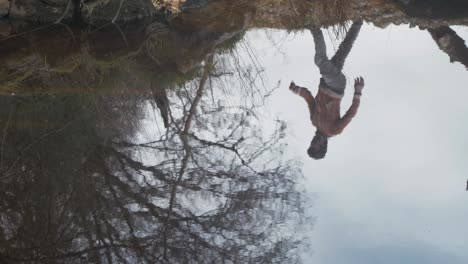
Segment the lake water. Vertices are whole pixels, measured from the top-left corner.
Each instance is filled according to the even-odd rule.
[[[314,61],[316,49],[310,30],[251,29],[235,28],[226,32],[177,30],[158,22],[141,27],[105,28],[103,32],[80,39],[82,32],[55,27],[44,33],[34,32],[0,41],[1,75],[0,228],[0,262],[11,263],[409,263],[468,263],[467,201],[468,155],[466,116],[468,112],[468,73],[463,64],[467,50],[453,41],[458,36],[468,40],[468,28],[461,26],[439,26],[438,44],[430,30],[391,25],[383,29],[365,22],[344,64],[343,72],[347,79],[341,110],[342,116],[353,102],[353,78],[363,76],[365,83],[357,112],[343,132],[328,139],[328,150],[324,159],[310,159],[307,151],[317,129],[312,125],[307,103],[288,89],[291,80],[317,95],[321,74]],[[333,28],[322,28],[329,57],[335,53],[346,33],[337,34]]]
[[[357,115],[349,126],[342,134],[330,140],[328,153],[324,160],[316,161],[309,158],[306,150],[315,130],[310,124],[308,109],[302,99],[290,93],[286,88],[291,80],[316,92],[320,75],[313,62],[314,51],[312,35],[307,31],[288,35],[279,31],[271,32],[275,41],[282,43],[280,47],[274,47],[264,31],[250,32],[247,37],[254,48],[272,84],[280,80],[284,83],[271,100],[270,105],[288,125],[288,149],[291,156],[302,161],[307,190],[316,196],[312,210],[317,218],[312,233],[312,250],[306,257],[307,263],[311,259],[317,263],[465,263],[468,258],[466,251],[468,233],[464,227],[467,216],[465,183],[467,179],[466,146],[464,138],[468,131],[462,120],[468,111],[468,107],[464,100],[467,94],[468,73],[463,65],[449,62],[448,56],[440,51],[427,32],[405,26],[392,26],[382,30],[367,24],[361,31],[343,71],[348,77],[348,92],[343,101],[345,111],[352,101],[352,77],[363,76],[366,80],[361,105]],[[455,31],[464,38],[468,38],[468,30],[463,27],[456,27]]]

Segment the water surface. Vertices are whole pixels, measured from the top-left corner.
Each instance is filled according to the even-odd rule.
[[[391,25],[383,29],[365,21],[344,64],[343,73],[348,78],[340,109],[343,115],[353,101],[353,78],[363,76],[366,82],[357,114],[342,133],[330,138],[325,158],[317,161],[309,157],[307,150],[316,130],[312,124],[307,103],[288,89],[291,80],[317,94],[321,75],[314,61],[316,47],[309,29],[291,30],[250,27],[253,13],[234,12],[232,23],[204,24],[194,17],[168,22],[154,21],[85,30],[58,25],[2,40],[1,76],[0,227],[0,260],[6,263],[393,263],[467,263],[468,234],[464,226],[468,216],[466,205],[466,127],[464,121],[468,108],[465,99],[467,95],[466,46],[460,45],[468,36],[468,29],[463,26],[436,25],[432,28]],[[329,57],[335,53],[349,26],[322,27]]]

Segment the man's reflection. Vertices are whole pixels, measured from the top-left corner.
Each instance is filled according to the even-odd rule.
[[[364,80],[362,77],[356,78],[354,86],[355,90],[352,105],[343,117],[340,117],[340,106],[344,93],[346,85],[346,78],[342,72],[343,65],[360,31],[362,25],[362,21],[358,21],[353,23],[346,36],[332,59],[328,59],[326,52],[326,46],[322,31],[318,28],[311,29],[315,44],[315,62],[319,69],[322,76],[320,80],[319,90],[315,98],[307,88],[297,86],[294,82],[291,82],[289,89],[293,92],[304,98],[308,105],[312,123],[317,129],[313,139],[308,150],[308,154],[311,158],[318,159],[324,158],[326,154],[328,145],[328,138],[340,134],[356,114],[360,103],[360,99],[364,85]]]

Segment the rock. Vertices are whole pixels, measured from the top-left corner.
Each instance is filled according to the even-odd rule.
[[[187,11],[191,9],[193,9],[202,8],[206,6],[211,2],[214,2],[211,0],[186,0],[183,4],[180,9],[183,11]]]
[[[374,22],[374,26],[378,27],[379,28],[385,29],[386,28],[390,25],[393,24],[389,21],[381,21],[377,22],[378,21]]]
[[[0,0],[0,17],[2,17],[8,14],[9,6],[9,0]]]
[[[40,0],[42,1],[34,0],[11,0],[11,5],[9,15],[10,18],[15,18],[44,23],[50,22],[54,22],[63,19],[71,19],[73,12],[73,0]]]
[[[95,24],[127,21],[152,16],[156,11],[156,10],[151,0],[91,0],[89,1],[85,1],[81,10],[82,19],[87,23]]]
[[[10,36],[11,31],[11,27],[9,23],[5,20],[0,20],[0,40],[6,38]]]
[[[72,20],[75,11],[76,18],[80,15],[84,22],[95,24],[100,23],[118,22],[127,21],[134,19],[152,16],[156,10],[151,0],[85,0],[83,1],[73,0],[11,0],[10,17],[37,22],[49,23],[61,20]],[[0,0],[2,2],[8,0]]]

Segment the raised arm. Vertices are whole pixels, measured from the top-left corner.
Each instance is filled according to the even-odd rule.
[[[310,109],[312,110],[315,105],[315,100],[310,91],[306,88],[295,85],[294,81],[293,83],[292,81],[289,87],[289,90],[305,99]]]
[[[361,77],[355,79],[355,85],[354,83],[355,92],[353,98],[352,104],[348,110],[343,117],[338,120],[336,124],[336,132],[337,134],[341,133],[344,129],[351,121],[355,116],[357,113],[358,109],[360,105],[360,100],[364,86],[364,79]]]

